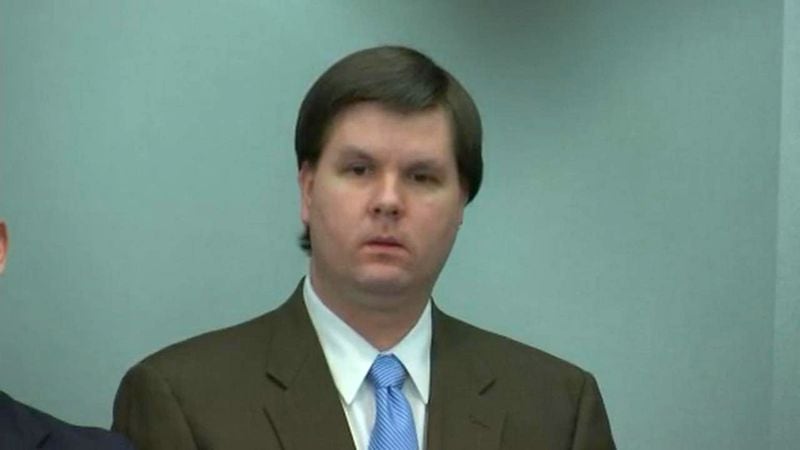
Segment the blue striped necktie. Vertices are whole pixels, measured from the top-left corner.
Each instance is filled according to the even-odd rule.
[[[367,377],[373,385],[375,390],[375,421],[369,444],[369,450],[417,450],[418,446],[413,416],[409,403],[402,392],[402,388],[406,375],[405,369],[401,362],[393,355],[379,355],[369,370]]]

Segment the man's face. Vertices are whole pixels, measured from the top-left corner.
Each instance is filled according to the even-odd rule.
[[[453,245],[463,214],[466,196],[459,179],[447,113],[440,108],[404,114],[391,111],[376,103],[364,102],[345,108],[333,121],[316,167],[303,165],[299,178],[302,196],[301,219],[310,228],[312,247],[311,266],[313,279],[344,292],[353,289],[378,295],[407,294],[428,295]]]

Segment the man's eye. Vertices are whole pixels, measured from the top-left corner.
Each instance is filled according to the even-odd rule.
[[[435,178],[431,175],[426,173],[415,173],[413,174],[412,175],[412,180],[418,183],[424,184],[436,182]]]
[[[368,171],[368,167],[364,165],[353,165],[348,168],[348,171],[354,175],[358,176],[362,176],[366,174]]]

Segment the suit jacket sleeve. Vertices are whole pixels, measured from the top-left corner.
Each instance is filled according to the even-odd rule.
[[[609,422],[598,386],[593,376],[585,372],[584,381],[579,400],[575,431],[572,448],[574,450],[612,450],[616,448],[611,433]]]
[[[145,362],[132,367],[123,379],[117,393],[114,405],[112,430],[122,433],[130,439],[138,450],[196,450],[197,446],[178,399],[175,396],[167,380]]]

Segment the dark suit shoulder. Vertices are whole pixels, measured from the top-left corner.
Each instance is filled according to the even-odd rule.
[[[448,341],[458,346],[458,351],[492,371],[502,373],[506,376],[523,378],[526,386],[533,381],[555,383],[574,391],[580,389],[589,374],[578,366],[557,356],[535,347],[478,327],[438,311],[441,328],[448,336]]]
[[[207,364],[211,361],[219,360],[223,362],[229,359],[239,357],[241,352],[251,350],[253,346],[241,344],[257,342],[262,345],[270,339],[270,324],[274,311],[241,323],[221,329],[209,331],[170,345],[146,357],[142,362],[168,370],[172,366],[178,365],[182,366],[199,364]]]
[[[505,416],[503,439],[509,448],[564,448],[602,450],[615,448],[603,402],[596,381],[592,375],[575,365],[540,349],[476,327],[437,311],[434,317],[434,339],[432,350],[437,352],[439,379],[462,379],[468,389],[455,390],[439,380],[438,390],[450,393],[441,395],[445,402],[456,402],[479,391],[483,404],[490,410],[503,411]],[[433,391],[431,403],[436,399]]]
[[[276,331],[290,327],[304,304],[295,300],[287,302],[275,310],[239,324],[201,334],[168,346],[148,356],[130,369],[123,379],[121,389],[127,395],[118,394],[115,408],[122,405],[128,394],[138,398],[167,394],[174,397],[187,410],[192,402],[199,402],[204,408],[211,404],[229,403],[248,394],[241,386],[257,386],[266,379],[267,365],[266,353]]]
[[[299,341],[296,330],[311,330],[301,297],[297,292],[276,310],[237,325],[205,333],[168,346],[145,358],[128,371],[120,384],[114,403],[114,421],[112,429],[122,432],[143,448],[185,449],[208,448],[252,448],[252,442],[261,442],[265,448],[278,448],[275,439],[265,415],[265,407],[269,402],[269,387],[274,386],[269,377],[270,351],[279,346],[284,353],[295,356],[294,347]],[[279,343],[281,335],[292,337]],[[313,336],[313,330],[301,334]]]
[[[6,449],[25,448],[54,449],[92,449],[133,450],[132,445],[120,435],[98,428],[72,425],[56,418],[51,415],[17,401],[0,391],[0,448]]]

